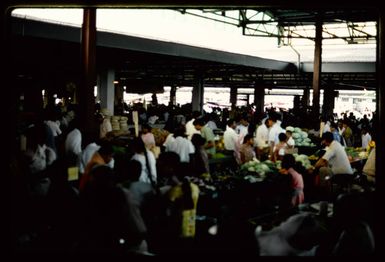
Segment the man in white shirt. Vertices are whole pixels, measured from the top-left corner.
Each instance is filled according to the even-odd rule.
[[[205,149],[210,159],[216,152],[215,141],[215,136],[212,130],[205,124],[204,119],[200,118],[197,118],[193,123],[196,129],[199,130],[202,137],[205,138],[206,141],[204,145],[204,149]]]
[[[233,155],[234,152],[237,147],[236,143],[238,143],[238,139],[239,137],[234,129],[236,125],[234,120],[232,119],[230,119],[227,121],[226,130],[223,135],[224,147],[228,154]]]
[[[101,147],[94,142],[89,144],[88,144],[82,152],[80,157],[79,170],[80,173],[84,173],[85,168],[91,159],[95,152],[97,152],[100,148]]]
[[[196,129],[193,123],[196,119],[200,117],[201,113],[198,111],[194,111],[192,114],[192,119],[187,122],[185,126],[186,128],[186,132],[187,138],[191,141],[192,136],[195,134],[200,134],[200,131]]]
[[[256,136],[255,138],[256,142],[256,146],[261,149],[262,149],[268,146],[269,130],[270,126],[272,125],[272,121],[268,119],[267,119],[260,125],[259,125],[256,131]]]
[[[82,149],[81,147],[82,143],[82,135],[79,129],[78,128],[78,120],[74,119],[76,120],[71,121],[69,128],[70,132],[67,134],[65,142],[65,152],[67,156],[73,156],[73,155],[77,156],[81,153]]]
[[[315,169],[319,168],[320,182],[323,187],[326,181],[325,177],[330,177],[334,175],[343,174],[353,174],[353,171],[351,167],[349,159],[343,146],[339,142],[335,141],[331,132],[325,132],[322,137],[322,143],[327,146],[325,154],[319,159],[315,165]]]
[[[371,135],[368,132],[367,128],[365,127],[363,127],[362,130],[361,141],[362,139],[362,149],[365,150],[367,149],[369,143],[372,139]]]
[[[246,117],[242,117],[238,125],[236,126],[235,130],[239,137],[243,139],[248,133],[249,123]]]
[[[255,139],[257,151],[257,156],[260,160],[263,153],[264,150],[269,147],[268,141],[269,137],[269,131],[272,124],[272,121],[268,119],[265,119],[264,122],[263,121],[261,125],[259,125],[256,131],[256,135]]]
[[[278,137],[280,133],[285,133],[285,130],[281,128],[281,121],[278,120],[278,116],[277,116],[274,114],[272,114],[269,119],[270,122],[271,120],[271,127],[269,132],[268,141],[270,148],[270,149],[269,153],[272,158],[274,150],[275,145],[279,143],[279,139]]]
[[[191,141],[186,138],[185,137],[185,128],[186,127],[183,126],[176,128],[174,134],[175,139],[171,142],[170,143],[166,149],[166,151],[170,152],[174,152],[178,154],[180,158],[180,162],[185,163],[189,163],[190,161],[190,154],[194,154],[195,152],[195,148]]]

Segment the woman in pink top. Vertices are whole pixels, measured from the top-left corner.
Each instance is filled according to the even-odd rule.
[[[293,190],[292,198],[291,202],[293,206],[297,206],[302,203],[304,202],[304,195],[303,191],[304,185],[303,179],[301,174],[300,174],[294,169],[295,165],[295,159],[293,155],[291,154],[287,154],[283,156],[282,164],[282,168],[280,171],[281,174],[287,174],[291,175],[292,181],[291,185]]]

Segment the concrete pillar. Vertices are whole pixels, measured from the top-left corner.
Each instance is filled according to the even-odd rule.
[[[170,99],[169,104],[173,106],[176,105],[176,92],[177,88],[176,85],[171,85],[170,94]]]
[[[293,102],[293,113],[295,114],[299,114],[301,110],[301,105],[300,96],[298,95],[294,95]]]
[[[100,74],[100,94],[101,108],[106,108],[112,113],[110,114],[114,114],[114,110],[115,90],[115,86],[114,82],[115,78],[115,74],[114,70],[109,69],[104,71]]]
[[[94,87],[96,84],[96,74],[95,70],[96,60],[96,8],[85,8],[83,14],[83,22],[81,32],[81,50],[83,78],[80,86],[78,90],[79,112],[81,127],[85,137],[96,136],[97,134],[97,127],[94,118],[95,101],[94,96]]]
[[[194,111],[198,111],[202,112],[203,107],[204,89],[204,79],[202,76],[198,76],[195,80],[192,92],[192,110]]]
[[[234,108],[236,107],[237,101],[237,87],[233,86],[231,86],[230,89],[230,99],[231,107]]]
[[[321,82],[322,60],[322,18],[318,16],[318,20],[316,22],[316,27],[315,46],[314,59],[313,80],[313,113],[314,117],[318,117],[320,109],[320,92]]]
[[[333,113],[334,108],[335,104],[335,100],[336,94],[332,85],[325,86],[323,98],[322,115],[327,116],[331,116]]]
[[[309,89],[308,87],[303,90],[302,103],[302,108],[306,109],[307,111],[308,106],[309,108],[310,96],[310,87]]]
[[[264,112],[264,101],[265,95],[264,84],[260,82],[257,82],[254,87],[254,102],[256,109],[256,115],[261,117]]]
[[[115,103],[121,99],[123,102],[124,98],[124,92],[125,92],[122,84],[120,83],[115,85],[115,100],[114,98]]]

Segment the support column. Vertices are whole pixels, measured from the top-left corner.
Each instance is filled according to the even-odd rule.
[[[81,49],[82,67],[83,73],[81,85],[78,90],[79,112],[80,121],[83,133],[87,137],[89,137],[97,132],[97,128],[95,124],[94,117],[95,100],[93,91],[96,84],[96,74],[95,70],[96,54],[96,8],[85,8],[83,14],[83,22],[81,32]]]
[[[294,95],[293,102],[293,112],[296,116],[297,115],[300,113],[301,109],[301,105],[300,96],[298,95]]]
[[[123,101],[124,99],[124,92],[125,92],[122,84],[120,82],[118,85],[114,85],[115,87],[115,96],[114,101],[116,102],[120,100]]]
[[[306,110],[308,109],[310,100],[310,88],[308,87],[306,87],[303,91],[302,104],[302,108]]]
[[[231,86],[230,89],[230,99],[231,107],[234,108],[236,107],[237,101],[237,87],[233,86]]]
[[[256,115],[259,117],[263,115],[264,111],[264,105],[265,91],[263,83],[259,83],[259,82],[255,84],[254,89],[254,102],[256,109]]]
[[[325,86],[323,98],[322,115],[329,117],[333,115],[333,109],[334,111],[336,93],[332,85]]]
[[[110,111],[113,116],[114,114],[114,108],[115,92],[115,88],[114,84],[115,74],[114,70],[109,69],[104,71],[100,74],[100,94],[101,108],[106,108]]]
[[[177,88],[176,85],[171,85],[170,94],[170,99],[169,104],[173,106],[176,105],[176,92]]]
[[[195,81],[192,92],[192,110],[202,112],[203,106],[204,88],[204,79],[202,76],[198,76]]]
[[[321,84],[322,58],[322,21],[321,17],[318,17],[316,24],[315,46],[314,59],[313,80],[313,116],[318,118],[318,117],[320,110],[320,88]]]

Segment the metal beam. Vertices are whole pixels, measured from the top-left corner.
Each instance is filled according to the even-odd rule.
[[[376,71],[376,63],[375,61],[371,62],[361,62],[357,61],[359,62],[323,62],[322,65],[322,73],[375,73]],[[314,66],[313,62],[302,62],[302,71],[305,72],[313,72],[313,66]]]
[[[291,70],[295,70],[295,66],[293,63],[234,53],[174,43],[137,37],[107,32],[97,32],[97,46],[115,48],[166,55],[189,58],[215,62],[232,64],[280,71]],[[37,37],[75,42],[80,42],[80,29],[64,25],[44,23],[45,22],[14,18],[15,27],[14,32],[16,34]]]

